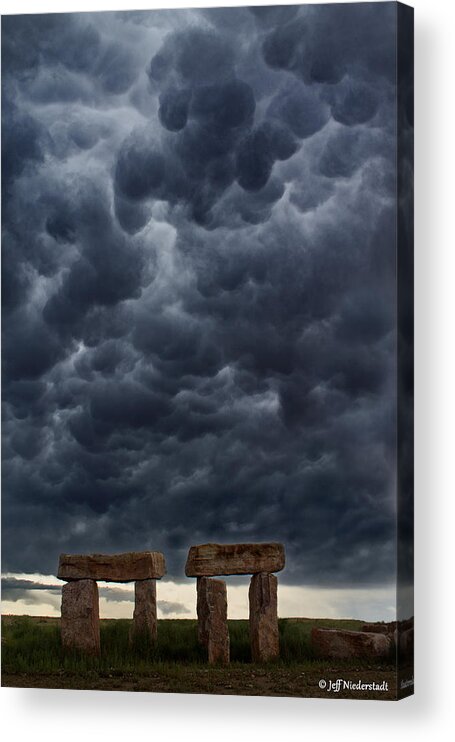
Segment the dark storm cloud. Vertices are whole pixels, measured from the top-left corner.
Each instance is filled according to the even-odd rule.
[[[56,607],[60,601],[61,585],[50,585],[30,580],[2,577],[1,584],[1,595],[2,601],[9,601],[13,602],[22,601],[29,605],[39,605],[46,604]]]
[[[15,596],[21,594],[23,590],[45,590],[51,592],[61,592],[61,585],[51,585],[30,580],[13,578],[2,578],[1,585],[3,599],[12,600],[10,599],[17,600],[22,598]]]
[[[142,278],[143,256],[140,249],[130,243],[112,221],[107,201],[103,194],[88,186],[80,201],[79,208],[68,214],[68,220],[59,221],[59,211],[51,215],[50,220],[46,222],[47,231],[64,242],[73,242],[73,229],[78,232],[78,255],[65,276],[59,289],[49,299],[43,308],[43,316],[47,324],[58,329],[63,333],[74,331],[74,327],[93,307],[104,306],[114,306],[123,300],[140,296]]]
[[[291,18],[288,23],[280,23],[266,35],[262,47],[265,60],[272,68],[287,70],[308,83],[322,83],[335,84],[341,82],[345,74],[356,68],[361,67],[361,74],[370,74],[392,78],[394,73],[394,27],[396,10],[392,2],[378,6],[361,2],[352,7],[342,3],[317,7],[304,6],[302,16]]]
[[[46,142],[46,135],[43,129],[33,117],[25,113],[20,113],[14,103],[9,97],[7,88],[3,99],[5,104],[3,107],[2,129],[4,133],[2,137],[2,178],[3,186],[6,191],[10,181],[21,175],[28,164],[35,164],[39,162],[43,162]]]
[[[3,337],[4,365],[6,377],[12,380],[33,379],[40,377],[47,371],[54,366],[58,359],[63,357],[64,351],[60,345],[58,338],[52,333],[41,317],[27,311],[16,311],[14,327],[10,332],[6,326]]]
[[[140,69],[133,49],[125,46],[120,36],[114,39],[108,34],[101,34],[96,27],[96,18],[76,13],[70,15],[58,14],[34,16],[5,16],[2,22],[4,45],[3,54],[10,71],[15,72],[18,85],[36,100],[45,103],[78,99],[84,90],[89,91],[90,87],[85,85],[84,75],[88,75],[94,85],[107,94],[120,94],[128,91]],[[93,89],[89,97],[94,95]]]
[[[285,122],[296,136],[303,139],[313,135],[325,125],[330,117],[328,107],[317,93],[311,88],[307,88],[304,84],[294,83],[284,86],[272,100],[268,111]]]
[[[173,206],[181,204],[187,207],[191,216],[197,223],[212,228],[218,224],[212,210],[235,181],[247,192],[257,192],[265,187],[272,173],[275,162],[289,159],[298,149],[299,144],[289,123],[277,107],[273,118],[257,112],[257,104],[261,102],[262,90],[253,91],[253,80],[242,79],[245,64],[242,56],[235,53],[235,37],[217,28],[192,28],[169,34],[158,51],[152,58],[148,70],[151,89],[158,94],[158,118],[164,131],[136,130],[123,144],[116,167],[117,215],[121,224],[130,232],[143,228],[147,215],[133,203],[150,198],[164,200]],[[252,56],[257,67],[262,64],[258,39],[243,54]],[[311,126],[312,133],[321,128],[328,120],[315,112]]]
[[[394,98],[391,5],[336,6],[15,17],[3,24],[5,183],[7,199],[3,211],[4,380],[3,559],[7,570],[55,573],[58,553],[163,549],[171,577],[181,578],[189,544],[207,541],[282,540],[289,560],[282,579],[295,584],[348,585],[384,583],[394,571],[394,431],[395,265]]]

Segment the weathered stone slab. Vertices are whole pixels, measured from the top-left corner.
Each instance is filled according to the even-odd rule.
[[[149,579],[160,579],[166,572],[164,555],[160,552],[143,551],[111,555],[98,554],[86,555],[78,555],[60,554],[58,578],[67,581],[86,579],[117,582],[126,582]]]
[[[261,573],[253,575],[249,589],[249,626],[252,658],[253,662],[266,662],[279,657],[279,637],[277,607],[277,577],[272,574]]]
[[[135,581],[135,606],[133,614],[133,621],[130,632],[130,641],[134,642],[138,640],[155,643],[157,638],[157,614],[156,591],[156,580],[154,579]]]
[[[311,645],[318,656],[330,659],[346,659],[365,658],[369,659],[380,658],[387,658],[394,644],[392,634],[363,632],[313,628],[311,634]]]
[[[198,628],[198,640],[201,645],[207,647],[208,638],[207,631],[207,622],[209,615],[209,602],[208,595],[210,578],[202,577],[197,577],[197,606]]]
[[[62,588],[61,621],[61,635],[63,648],[67,650],[78,650],[91,654],[100,654],[99,601],[98,588],[95,581],[86,579],[81,581],[67,583]]]
[[[270,573],[282,570],[285,565],[285,558],[284,545],[277,543],[214,544],[210,543],[191,547],[188,556],[185,570],[186,576],[193,577],[242,574]]]
[[[230,656],[230,644],[227,620],[227,589],[224,581],[203,577],[198,579],[197,586],[198,639],[207,650],[209,664],[222,663],[228,663]]]

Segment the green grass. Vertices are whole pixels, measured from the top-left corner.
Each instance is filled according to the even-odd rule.
[[[175,673],[179,667],[206,666],[206,656],[197,641],[197,622],[193,620],[160,620],[158,627],[158,640],[155,648],[141,642],[133,647],[129,645],[128,637],[131,621],[127,619],[101,620],[101,657],[90,657],[77,652],[65,653],[61,649],[59,619],[42,619],[24,616],[18,617],[4,616],[2,620],[2,669],[4,673],[59,673],[64,672],[86,674],[91,672],[112,677],[132,673],[136,675],[148,674],[154,666],[162,672],[167,668]],[[360,629],[361,621],[318,620],[306,619],[280,619],[279,623],[281,655],[277,665],[288,667],[299,664],[318,666],[319,662],[313,655],[310,644],[311,627],[316,626],[331,628]],[[248,621],[244,620],[229,621],[231,666],[251,663]]]
[[[349,630],[359,630],[364,622],[353,620],[315,619],[282,619],[279,621],[280,643],[280,650],[281,660],[287,664],[298,664],[306,660],[316,661],[311,646],[310,640],[311,630],[314,627],[327,628],[335,628]]]
[[[386,698],[396,698],[396,670],[393,657],[382,663],[376,660],[322,660],[313,656],[310,639],[313,626],[359,630],[363,622],[307,619],[279,619],[280,643],[280,659],[264,664],[252,664],[251,659],[248,620],[229,621],[231,662],[227,665],[208,665],[204,651],[197,643],[197,622],[193,620],[159,620],[158,625],[158,641],[153,648],[143,642],[131,647],[129,643],[130,619],[101,620],[101,653],[99,657],[90,657],[77,652],[62,652],[59,618],[2,616],[2,685],[13,687],[60,688],[127,691],[309,697],[320,697],[326,692],[319,687],[320,677],[334,679],[341,677],[358,681],[360,676],[365,682],[384,680],[389,684]],[[354,691],[345,690],[339,697],[355,697]],[[372,692],[361,697],[372,698],[386,697]]]

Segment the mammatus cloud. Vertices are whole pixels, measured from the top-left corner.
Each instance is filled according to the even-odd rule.
[[[7,570],[54,573],[59,552],[163,549],[171,577],[181,578],[189,544],[207,541],[281,540],[287,547],[287,567],[280,580],[296,585],[344,586],[388,583],[395,571],[395,181],[394,5],[354,5],[4,17],[3,22],[3,341],[4,373],[3,566]]]

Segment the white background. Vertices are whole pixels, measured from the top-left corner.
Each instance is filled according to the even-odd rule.
[[[416,44],[416,240],[415,244],[416,266],[416,588],[416,696],[400,703],[361,701],[258,698],[36,690],[0,689],[0,725],[4,740],[50,740],[58,738],[60,742],[137,739],[234,740],[252,739],[269,740],[341,741],[438,740],[453,739],[453,709],[455,702],[454,564],[455,490],[453,482],[455,458],[454,432],[455,338],[455,200],[454,177],[455,83],[455,16],[453,0],[414,0]],[[69,0],[65,3],[54,0],[0,0],[0,8],[3,13],[224,5],[266,4],[262,2],[167,2],[163,0]]]

